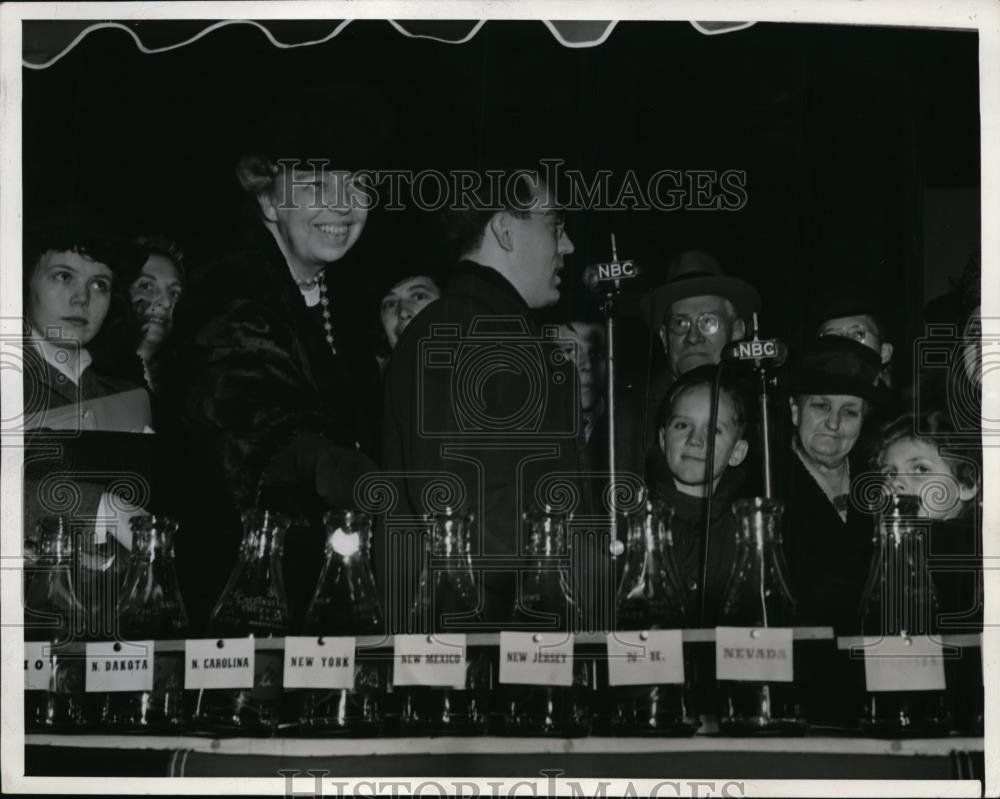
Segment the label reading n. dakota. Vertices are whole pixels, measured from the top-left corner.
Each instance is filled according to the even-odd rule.
[[[718,680],[757,682],[791,682],[793,678],[793,628],[784,628],[717,627],[716,632],[716,676]]]
[[[135,692],[152,691],[153,677],[154,641],[109,642],[86,643],[85,691],[89,693],[100,692]]]
[[[289,637],[285,636],[284,664],[284,688],[349,689],[354,687],[355,661],[355,637]]]
[[[24,641],[24,648],[25,690],[48,690],[52,673],[51,660],[49,653],[51,642],[36,642]]]
[[[437,634],[432,636],[422,635],[396,635],[394,639],[393,686],[415,685],[460,688],[466,688],[466,636],[462,634]]]
[[[683,684],[684,680],[684,669],[682,635],[681,630],[653,630],[644,632],[614,632],[607,635],[609,686]]]
[[[516,684],[570,686],[573,681],[573,651],[574,639],[572,634],[563,632],[550,633],[500,632],[500,663],[499,678],[501,683]]]
[[[229,639],[194,639],[185,641],[185,689],[250,688],[254,687],[254,639],[248,637]]]
[[[866,690],[871,692],[945,690],[946,684],[941,644],[925,636],[915,636],[907,638],[900,636],[887,636],[883,638],[876,636],[863,638]]]

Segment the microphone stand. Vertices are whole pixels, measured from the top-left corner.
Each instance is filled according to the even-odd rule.
[[[608,415],[608,467],[610,490],[608,494],[608,504],[610,515],[610,542],[613,546],[618,540],[617,493],[615,489],[616,472],[615,395],[615,336],[614,303],[615,296],[620,290],[620,280],[616,279],[608,287],[605,294],[603,306],[605,321],[607,353],[606,386],[606,407]],[[618,263],[615,235],[611,233],[612,263]]]
[[[754,361],[754,371],[758,379],[759,398],[761,413],[762,457],[763,475],[763,491],[764,497],[769,499],[773,498],[772,468],[770,439],[771,433],[768,386],[770,381],[767,372],[767,367],[761,358]],[[752,315],[753,341],[758,341],[758,317],[756,312]]]

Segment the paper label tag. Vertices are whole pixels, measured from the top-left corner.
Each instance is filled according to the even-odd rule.
[[[432,636],[424,635],[396,635],[394,639],[393,684],[400,686],[413,685],[447,687],[462,689],[466,688],[466,636],[462,634],[437,634]]]
[[[353,689],[355,681],[355,637],[289,637],[285,636],[284,664],[284,688]]]
[[[684,667],[682,634],[681,630],[653,630],[641,632],[614,632],[607,635],[609,686],[617,686],[680,684],[684,683]]]
[[[185,641],[185,689],[250,688],[254,687],[254,639],[248,637],[229,639],[194,639]]]
[[[946,684],[941,644],[925,636],[888,636],[883,638],[875,636],[863,638],[864,649],[854,648],[852,654],[864,651],[866,690],[872,692],[946,690]]]
[[[154,641],[140,641],[120,642],[106,641],[86,644],[86,668],[85,689],[86,693],[103,692],[135,692],[152,691],[154,667]]]
[[[25,690],[48,690],[52,672],[51,660],[49,652],[51,646],[50,642],[34,642],[24,641],[24,648]]]
[[[500,632],[500,662],[499,679],[501,683],[515,684],[570,686],[573,681],[573,635],[563,632],[551,633]]]
[[[716,632],[716,679],[723,680],[754,682],[791,682],[793,678],[793,628],[784,628],[717,627]]]

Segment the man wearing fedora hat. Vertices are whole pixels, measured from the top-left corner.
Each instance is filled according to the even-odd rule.
[[[652,435],[649,426],[673,383],[684,373],[699,366],[719,363],[724,346],[745,336],[746,322],[762,306],[759,294],[749,283],[726,274],[717,260],[706,251],[688,250],[675,255],[668,265],[666,281],[643,297],[639,311],[647,326],[658,333],[668,365],[651,380],[646,397],[623,403],[627,413],[617,414],[626,464],[634,468],[645,469],[645,464],[639,465],[652,452]]]

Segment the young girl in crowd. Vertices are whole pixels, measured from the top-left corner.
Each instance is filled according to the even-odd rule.
[[[920,515],[930,520],[927,535],[927,564],[936,592],[941,614],[937,621],[942,632],[967,632],[980,629],[982,624],[982,586],[981,493],[982,479],[980,440],[959,437],[947,413],[935,411],[923,415],[905,414],[883,426],[877,462],[886,484],[894,493],[916,495],[920,500]]]
[[[920,416],[906,413],[882,427],[877,466],[893,493],[914,495],[920,498],[921,515],[936,520],[968,519],[973,513],[980,490],[981,476],[978,464],[978,442],[960,442],[948,417],[944,412],[936,411]]]

